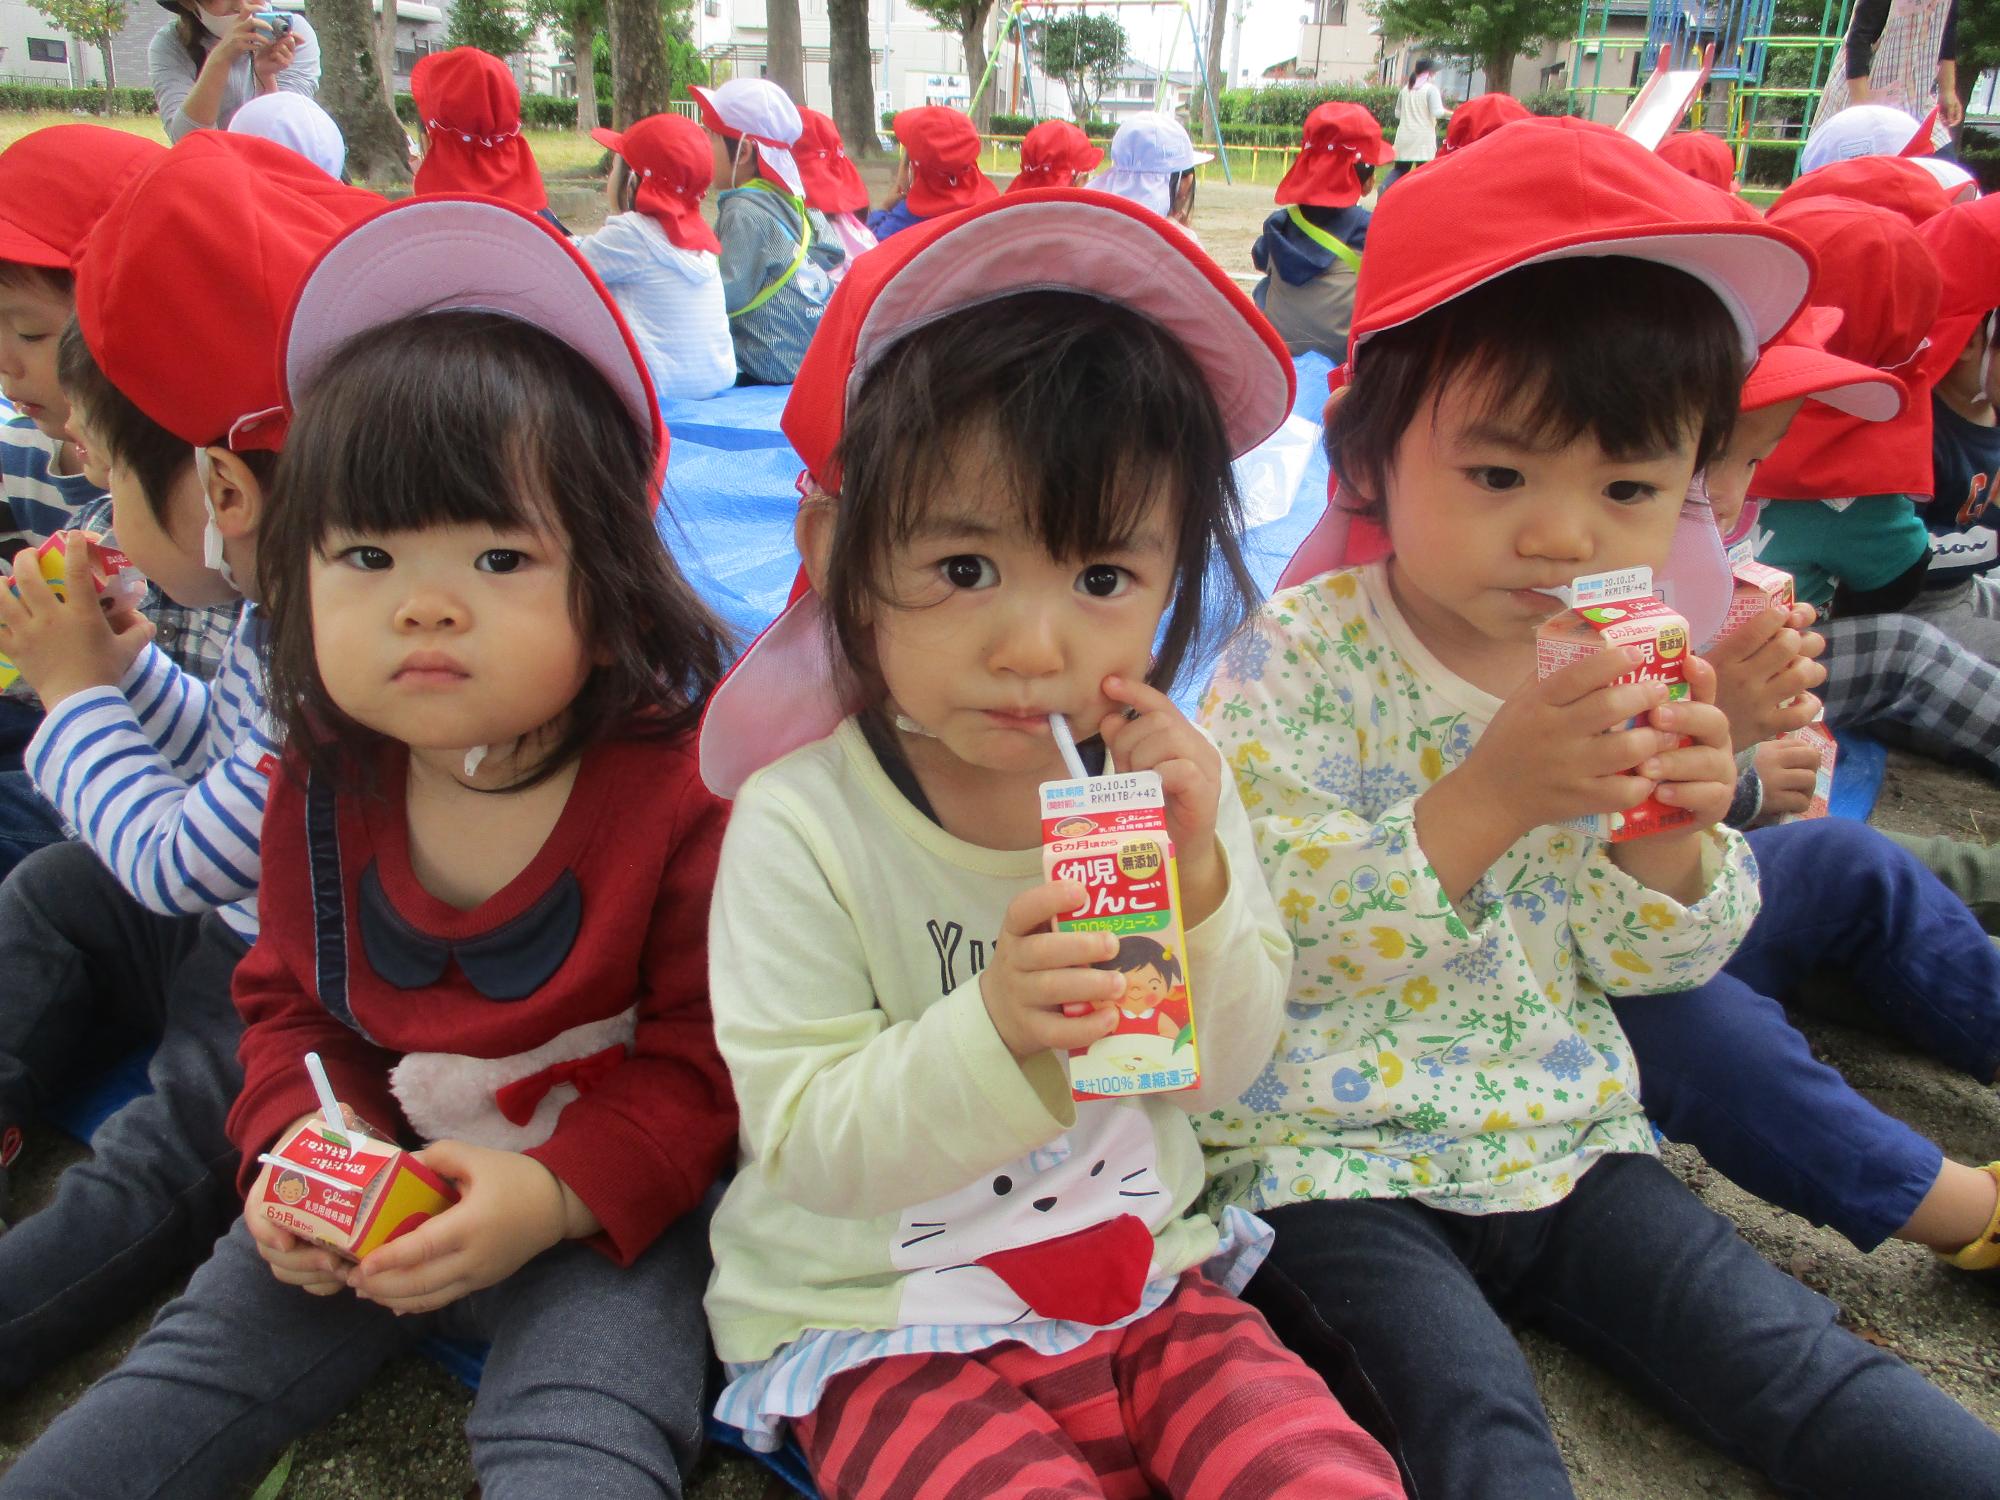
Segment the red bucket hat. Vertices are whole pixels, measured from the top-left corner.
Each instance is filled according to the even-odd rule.
[[[189,135],[134,181],[102,217],[87,241],[77,267],[77,315],[84,340],[107,379],[152,420],[191,445],[223,444],[238,451],[281,449],[285,428],[278,368],[282,323],[298,285],[326,245],[345,228],[383,205],[379,195],[341,184],[288,148],[256,137],[201,130]]]
[[[608,290],[569,240],[538,216],[498,199],[435,197],[381,204],[328,241],[300,279],[283,325],[278,361],[285,409],[289,414],[332,354],[354,335],[403,317],[459,308],[498,312],[549,332],[582,355],[604,376],[655,455],[654,505],[666,464],[668,437],[644,360]]]
[[[1896,376],[1828,352],[1827,345],[1845,317],[1836,307],[1808,306],[1780,336],[1766,347],[1743,385],[1740,404],[1742,411],[1758,410],[1795,398],[1811,398],[1848,415],[1873,422],[1890,421],[1904,412],[1908,392]]]
[[[684,250],[719,252],[719,240],[700,212],[700,206],[713,178],[713,155],[706,135],[696,122],[676,114],[660,114],[643,118],[623,133],[599,127],[590,132],[593,139],[621,158],[638,180],[634,200],[636,209],[658,221],[671,243]]]
[[[1498,276],[1526,265],[1564,258],[1626,256],[1670,265],[1705,282],[1728,308],[1740,331],[1746,359],[1787,325],[1804,303],[1814,267],[1810,253],[1792,236],[1730,206],[1731,199],[1676,171],[1638,143],[1601,125],[1565,117],[1522,121],[1414,172],[1375,211],[1357,283],[1347,368],[1331,377],[1335,386],[1349,377],[1371,335],[1413,320]],[[1279,587],[1291,586],[1335,567],[1386,556],[1387,534],[1353,516],[1339,503],[1330,483],[1328,510],[1280,575]],[[1463,232],[1468,223],[1483,226],[1478,236]]]
[[[999,190],[977,169],[981,142],[972,121],[963,112],[944,106],[923,106],[898,112],[894,118],[894,132],[912,164],[912,177],[907,199],[908,211],[919,218],[930,218],[976,206],[999,196]]]
[[[2000,305],[2000,196],[1953,205],[1920,226],[1918,233],[1931,252],[1942,280],[1938,320],[1930,335],[1931,347],[1918,357],[1921,381],[1934,384],[1946,374],[1981,321]]]
[[[869,193],[857,167],[845,152],[843,139],[833,119],[822,112],[802,107],[799,111],[802,127],[794,153],[805,190],[807,204],[824,214],[861,213],[869,207]]]
[[[833,464],[848,401],[877,361],[903,336],[949,313],[1027,290],[1062,288],[1130,307],[1179,338],[1203,373],[1222,415],[1233,454],[1248,452],[1286,420],[1294,393],[1293,369],[1283,344],[1241,289],[1178,228],[1132,202],[1081,189],[1052,189],[998,198],[973,210],[925,221],[857,260],[836,292],[802,363],[781,424],[820,492],[838,495],[840,477]],[[730,797],[754,771],[831,732],[855,706],[843,697],[843,674],[827,652],[824,612],[802,569],[786,611],[744,654],[712,697],[700,733],[701,772],[709,788]]]
[[[1041,188],[1070,187],[1102,163],[1106,151],[1093,142],[1085,132],[1068,121],[1049,120],[1037,123],[1022,141],[1020,170],[1007,189],[1009,193]]]
[[[1395,160],[1394,149],[1385,142],[1380,124],[1371,112],[1358,104],[1329,102],[1312,109],[1304,124],[1302,149],[1275,190],[1275,203],[1340,208],[1355,205],[1364,193],[1357,169],[1362,163],[1377,168]]]
[[[1951,206],[1951,196],[1932,174],[1910,158],[1890,156],[1867,156],[1835,162],[1804,175],[1788,187],[1771,206],[1773,211],[1819,197],[1840,197],[1887,209],[1918,227]]]
[[[34,131],[0,152],[0,261],[52,269],[71,270],[86,238],[104,213],[133,179],[165,158],[166,148],[153,140],[128,132],[90,124],[65,124]]]
[[[1449,154],[1468,146],[1512,122],[1534,118],[1531,111],[1508,93],[1491,92],[1470,99],[1452,111],[1440,155]]]
[[[522,135],[519,85],[501,60],[473,47],[460,47],[419,58],[410,75],[411,95],[426,131],[427,147],[412,188],[416,195],[473,194],[503,199],[535,212],[547,208],[546,190],[532,151]]]
[[[1900,378],[1914,373],[1913,365],[1937,319],[1942,283],[1933,255],[1913,227],[1891,210],[1847,199],[1818,197],[1772,209],[1769,220],[1818,252],[1820,272],[1813,293],[1816,304],[1841,310],[1842,320],[1824,341],[1827,352]],[[1932,486],[1931,409],[1929,401],[1911,401],[1896,420],[1871,422],[1819,402],[1804,407],[1779,445],[1751,477],[1749,496],[1765,500],[1810,500],[1885,493],[1929,494]]]
[[[1736,174],[1735,156],[1721,137],[1705,131],[1683,130],[1668,136],[1656,149],[1660,159],[1686,175],[1713,188],[1727,192]]]

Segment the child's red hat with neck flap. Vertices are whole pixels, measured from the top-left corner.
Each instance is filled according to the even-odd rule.
[[[831,300],[801,366],[781,423],[817,492],[838,497],[841,480],[835,463],[848,401],[883,354],[901,338],[950,313],[1026,291],[1067,290],[1127,307],[1163,327],[1189,351],[1217,404],[1234,456],[1252,450],[1288,418],[1294,394],[1294,372],[1283,342],[1235,282],[1178,228],[1135,203],[1080,189],[1050,189],[1003,196],[970,210],[922,222],[857,260]],[[786,611],[741,657],[711,698],[699,735],[702,778],[719,796],[732,797],[753,772],[833,732],[859,705],[848,697],[847,675],[829,652],[825,611],[801,568]]]
[[[340,230],[383,205],[379,195],[341,184],[289,148],[255,137],[202,130],[186,137],[132,184],[104,214],[86,242],[77,267],[77,316],[83,337],[103,375],[153,421],[191,445],[274,451],[282,447],[286,425],[277,370],[282,320],[307,269]]]
[[[1547,261],[1614,256],[1654,261],[1688,273],[1715,291],[1738,330],[1747,367],[1804,305],[1815,267],[1810,252],[1783,230],[1763,223],[1728,196],[1676,170],[1640,144],[1601,125],[1568,117],[1518,121],[1407,176],[1375,211],[1357,285],[1347,365],[1331,378],[1335,389],[1366,364],[1369,338],[1409,322],[1510,271]],[[1346,510],[1331,479],[1326,513],[1286,566],[1278,585],[1286,588],[1338,567],[1378,560],[1390,552],[1386,532]],[[1727,596],[1727,566],[1708,513],[1691,509],[1678,532],[1666,582],[1686,573],[1681,593]]]
[[[1814,304],[1840,309],[1843,318],[1824,343],[1830,354],[1903,378],[1916,376],[1916,363],[1937,320],[1942,285],[1937,266],[1918,231],[1894,211],[1852,200],[1820,196],[1775,209],[1769,218],[1818,252],[1820,272],[1813,294]],[[1915,400],[1893,421],[1870,421],[1821,402],[1803,408],[1771,455],[1757,468],[1749,483],[1749,497],[1770,500],[1816,500],[1891,493],[1930,494],[1933,481],[1930,401]]]
[[[91,124],[65,124],[34,131],[0,152],[0,261],[51,269],[72,270],[82,245],[99,219],[130,182],[165,158],[166,147],[134,133]]]

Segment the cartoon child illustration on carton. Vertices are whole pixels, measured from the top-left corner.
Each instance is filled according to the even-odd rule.
[[[1183,980],[1183,968],[1178,956],[1154,938],[1143,936],[1123,936],[1116,956],[1096,966],[1126,975],[1125,994],[1115,1002],[1121,1015],[1111,1035],[1157,1035],[1172,1041],[1179,1039],[1191,1020],[1191,1001]]]

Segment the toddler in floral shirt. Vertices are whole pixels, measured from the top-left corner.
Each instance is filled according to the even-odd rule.
[[[1341,491],[1270,600],[1226,654],[1200,714],[1236,775],[1265,875],[1296,948],[1284,1026],[1270,1064],[1234,1106],[1196,1117],[1209,1157],[1211,1207],[1252,1207],[1278,1231],[1268,1270],[1291,1281],[1357,1353],[1403,1437],[1415,1491],[1426,1496],[1568,1495],[1569,1479],[1507,1318],[1537,1322],[1645,1390],[1788,1492],[1854,1496],[1988,1484],[2000,1439],[1901,1363],[1836,1326],[1833,1306],[1761,1259],[1659,1163],[1610,995],[1672,997],[1719,971],[1757,914],[1757,870],[1742,836],[1720,825],[1735,783],[1728,729],[1707,663],[1690,659],[1690,699],[1669,704],[1660,685],[1620,681],[1636,658],[1611,650],[1537,681],[1534,635],[1561,603],[1547,591],[1584,574],[1641,566],[1667,572],[1691,477],[1728,437],[1747,360],[1799,310],[1812,270],[1798,246],[1612,132],[1572,120],[1518,124],[1417,175],[1377,214],[1359,287],[1347,382],[1329,411],[1328,443]],[[1584,815],[1630,809],[1648,795],[1692,814],[1692,825],[1613,845],[1561,826]],[[1332,573],[1365,527],[1387,540],[1386,557]]]

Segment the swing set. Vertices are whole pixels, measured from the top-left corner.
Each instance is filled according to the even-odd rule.
[[[1004,16],[984,71],[972,92],[966,111],[973,112],[993,78],[1003,42],[1012,39],[1018,59],[1030,58],[1031,26],[1035,19],[1047,20],[1057,10],[1085,13],[1130,8],[1179,10],[1185,23],[1185,33],[1192,41],[1201,97],[1206,107],[1208,125],[1217,144],[1217,155],[1226,181],[1233,182],[1228,152],[1222,145],[1217,94],[1206,67],[1206,55],[1188,0],[1013,0]],[[1164,106],[1182,29],[1173,28],[1165,65],[1159,68],[1155,96],[1155,107]],[[1032,67],[1022,68],[1029,114],[1036,114]],[[1211,0],[1218,12],[1225,0]]]

